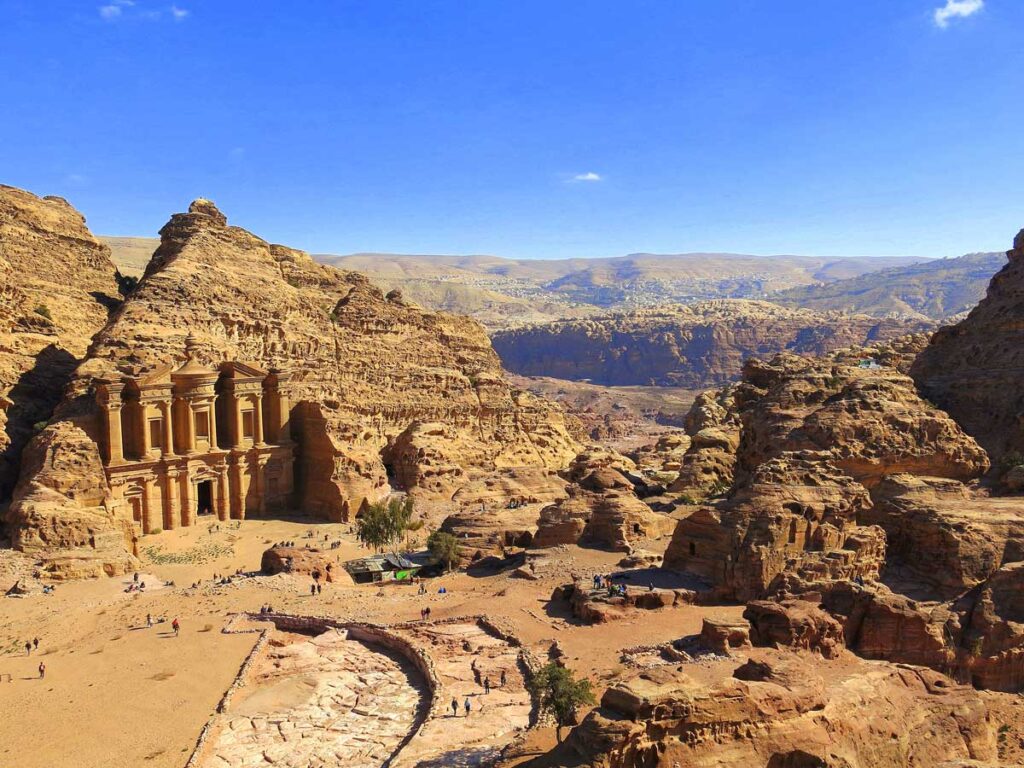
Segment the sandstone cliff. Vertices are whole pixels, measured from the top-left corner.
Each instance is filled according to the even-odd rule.
[[[767,357],[786,350],[799,354],[818,355],[856,344],[885,340],[931,326],[924,323],[788,309],[762,301],[719,300],[563,321],[495,333],[491,339],[506,368],[517,374],[588,380],[609,385],[643,385],[654,384],[694,388],[720,385],[739,376],[744,360],[750,357]]]
[[[911,373],[924,395],[951,414],[990,454],[996,463],[1008,453],[1024,453],[1024,433],[1021,429],[1020,369],[1024,363],[1024,249],[1024,231],[1021,231],[1007,255],[1009,261],[992,279],[985,297],[960,324],[939,329],[928,348],[917,358]]]
[[[815,361],[786,353],[767,361],[748,361],[741,381],[716,395],[706,395],[697,400],[686,423],[692,439],[673,490],[690,496],[727,495],[681,520],[665,556],[665,567],[693,572],[707,580],[713,593],[727,599],[752,599],[764,595],[778,577],[793,573],[808,581],[877,577],[885,562],[886,532],[899,526],[878,513],[869,492],[882,486],[888,476],[901,473],[963,481],[981,476],[989,467],[987,455],[951,418],[917,396],[912,380],[894,368],[877,364],[880,358],[905,366],[908,343],[902,340],[888,349],[842,351]],[[900,552],[908,551],[902,539],[897,545]]]
[[[392,481],[412,491],[449,497],[476,475],[497,469],[524,466],[560,469],[579,451],[558,411],[545,402],[509,387],[483,329],[472,320],[425,311],[408,304],[396,293],[385,296],[363,276],[314,263],[305,253],[266,242],[228,222],[210,201],[195,201],[187,213],[174,215],[161,232],[161,241],[139,285],[96,339],[88,358],[79,368],[54,425],[33,444],[26,461],[33,469],[25,474],[11,511],[18,546],[28,550],[89,549],[78,528],[61,526],[71,510],[85,510],[110,524],[98,526],[89,538],[122,527],[124,511],[110,506],[95,444],[99,423],[91,389],[95,380],[125,370],[142,371],[181,359],[186,336],[195,336],[198,362],[211,366],[230,360],[250,361],[260,367],[285,369],[292,374],[291,431],[298,444],[296,503],[303,509],[335,520],[356,514],[365,499],[374,499],[390,491]],[[72,479],[91,488],[81,495],[67,491]],[[75,465],[61,465],[58,457],[77,456]]]
[[[84,356],[94,334],[106,324],[109,308],[119,303],[114,266],[109,257],[109,249],[91,235],[82,216],[60,197],[41,198],[16,188],[0,185],[0,508],[8,501],[17,479],[22,449],[36,430],[49,419],[77,363]]]

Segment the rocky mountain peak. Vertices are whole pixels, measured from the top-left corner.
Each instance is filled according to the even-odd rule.
[[[222,226],[226,226],[227,222],[227,217],[219,210],[214,202],[205,198],[196,198],[190,205],[188,211],[191,214],[198,214],[210,217]]]

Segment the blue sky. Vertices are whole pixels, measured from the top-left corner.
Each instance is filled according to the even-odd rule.
[[[0,0],[0,182],[69,198],[99,234],[149,235],[196,196],[212,197],[232,221],[274,241],[320,252],[492,253],[518,257],[606,256],[634,252],[724,251],[826,255],[955,255],[974,250],[1005,250],[1024,221],[1024,3],[1019,0],[505,0],[366,0],[362,2],[236,2],[232,0],[100,0]]]

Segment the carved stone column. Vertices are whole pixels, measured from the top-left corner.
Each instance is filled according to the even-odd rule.
[[[185,437],[186,443],[185,448],[185,452],[189,454],[197,452],[196,451],[195,417],[191,398],[183,398],[185,419]]]
[[[209,437],[210,443],[210,448],[215,451],[218,447],[218,439],[216,409],[216,398],[210,398],[209,415],[209,429],[210,433]]]
[[[187,472],[183,474],[182,486],[183,492],[183,500],[181,514],[181,523],[183,527],[188,527],[194,524],[196,509],[196,486],[192,478],[191,473]]]
[[[264,440],[262,405],[262,397],[258,395],[252,398],[254,409],[254,441],[256,445],[265,445]]]
[[[234,411],[234,437],[233,444],[235,448],[242,448],[244,445],[244,437],[242,407],[242,400],[236,393],[232,392],[233,405]]]
[[[245,519],[245,495],[243,486],[242,469],[242,458],[236,456],[230,470],[231,478],[231,517],[234,519]]]
[[[255,485],[257,506],[259,514],[265,516],[267,503],[266,499],[265,476],[265,461],[261,460],[257,460],[252,463],[253,477],[253,482]]]
[[[160,401],[159,406],[162,418],[163,436],[163,455],[168,456],[174,456],[174,436],[171,401]]]
[[[147,534],[152,532],[156,526],[154,524],[155,503],[153,481],[152,477],[146,477],[143,482],[142,507],[142,520],[141,522],[143,534]]]
[[[144,402],[140,404],[142,435],[142,455],[143,459],[149,460],[154,457],[151,443],[149,422],[150,412],[150,408],[149,404]]]
[[[118,400],[106,403],[105,411],[107,434],[108,465],[118,465],[124,463],[123,441],[121,418],[122,402]]]
[[[277,442],[281,445],[287,445],[291,443],[290,424],[290,407],[289,394],[286,388],[283,387],[278,390],[278,407]]]
[[[167,472],[165,488],[164,523],[164,528],[168,530],[172,530],[177,527],[177,523],[180,513],[179,493],[180,485],[180,472],[176,469],[172,469]]]
[[[216,512],[219,520],[223,521],[229,518],[229,500],[230,488],[228,480],[227,466],[220,466],[219,471],[217,485],[217,497]]]

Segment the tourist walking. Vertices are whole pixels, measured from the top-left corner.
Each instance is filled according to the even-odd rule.
[[[26,641],[25,645],[26,651],[26,655],[31,655],[32,649],[32,645],[31,641]]]
[[[500,675],[500,685],[503,689],[504,688],[506,684],[506,670],[502,669]]]
[[[147,616],[147,627],[150,628],[152,627],[153,623],[152,615],[148,613]]]
[[[42,679],[45,677],[45,670],[46,668],[44,663],[40,662],[38,669],[39,674],[39,678]]]
[[[175,637],[178,637],[180,629],[179,619],[175,618],[172,623],[172,628]]]
[[[311,595],[314,596],[316,595],[316,585],[314,582],[310,587],[311,591]]]
[[[470,699],[467,697],[464,702],[464,706],[465,712],[466,717],[469,717],[471,709]]]
[[[39,644],[39,640],[38,638],[34,638],[33,642],[34,650],[38,651]]]
[[[485,695],[490,693],[490,687],[491,689],[489,677],[485,677],[483,683],[484,691]]]
[[[453,717],[458,717],[458,704],[457,699],[453,698],[451,703],[451,707],[453,712]]]

